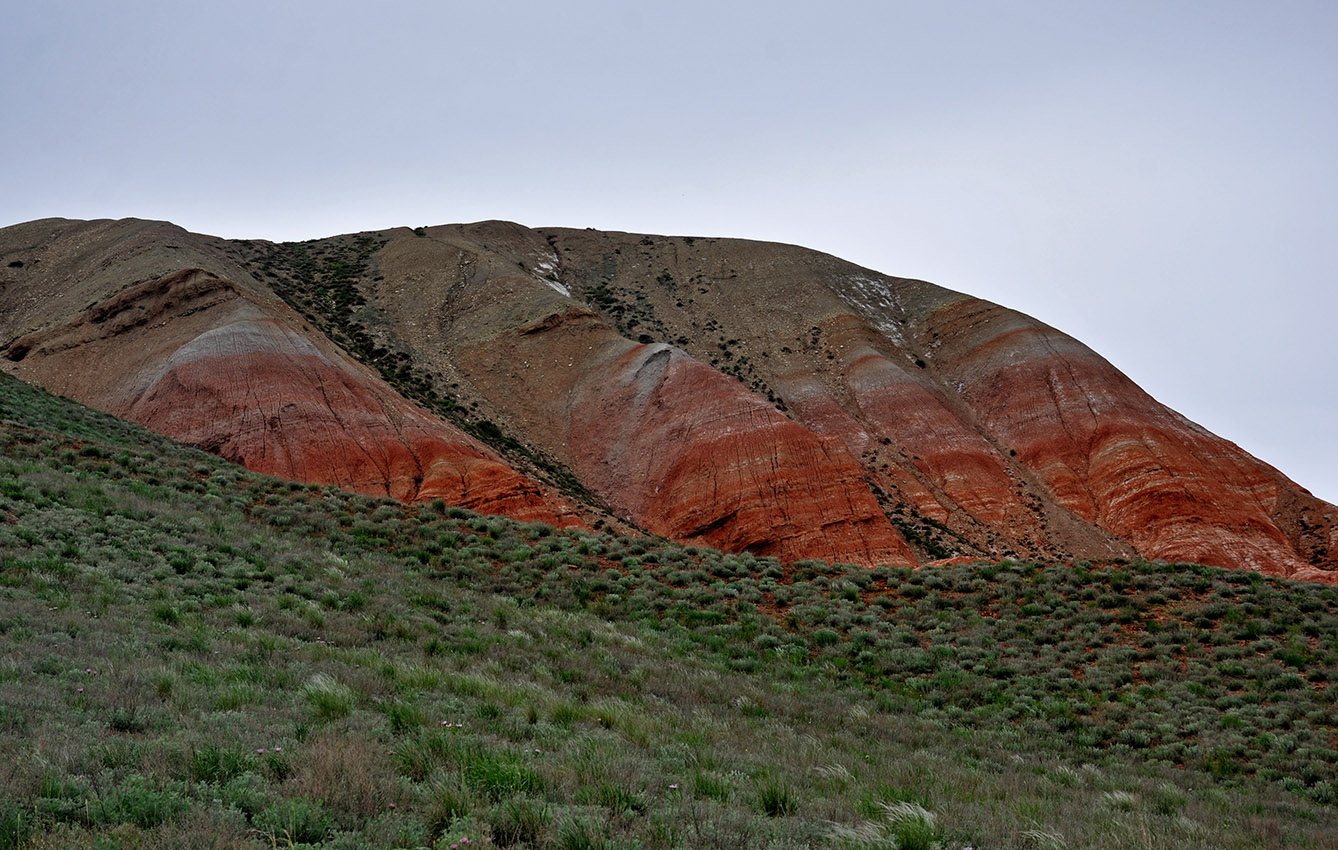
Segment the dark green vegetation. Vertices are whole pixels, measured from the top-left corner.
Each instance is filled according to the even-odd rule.
[[[1188,564],[998,565],[871,571],[808,562],[792,565],[617,536],[559,532],[435,505],[410,506],[256,475],[2,378],[0,394],[0,848],[417,847],[674,848],[1337,847],[1334,800],[1338,592]]]
[[[357,359],[379,371],[383,378],[404,395],[428,407],[454,411],[456,403],[453,398],[438,395],[430,379],[413,367],[410,355],[378,345],[359,313],[366,307],[366,300],[359,287],[360,282],[372,278],[376,273],[374,254],[386,244],[386,238],[363,234],[346,240],[317,240],[301,243],[240,242],[246,252],[241,261],[252,274],[269,286],[329,338]]]

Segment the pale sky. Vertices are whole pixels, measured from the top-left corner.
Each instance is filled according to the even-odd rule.
[[[1021,310],[1081,339],[1168,405],[1275,466],[1323,499],[1338,496],[1338,2],[995,0],[976,2],[397,2],[2,2],[0,12],[0,226],[42,217],[163,219],[219,236],[297,240],[362,230],[500,218],[524,224],[776,240],[823,250],[886,273],[925,279]]]

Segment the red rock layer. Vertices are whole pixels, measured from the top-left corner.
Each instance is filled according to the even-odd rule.
[[[874,329],[850,316],[839,316],[825,323],[830,338],[840,341],[844,352],[836,378],[844,403],[871,444],[885,443],[897,452],[864,452],[866,474],[873,480],[887,479],[922,515],[948,524],[990,556],[1016,551],[1026,557],[1116,557],[1134,554],[1128,543],[1089,516],[1075,515],[1053,500],[1025,462],[963,403],[960,384],[942,381],[942,373],[892,347]]]
[[[56,330],[22,337],[7,349],[22,375],[187,443],[214,452],[254,470],[308,483],[333,484],[360,492],[406,500],[438,499],[476,511],[559,525],[579,524],[571,511],[464,434],[408,403],[363,369],[317,347],[286,322],[264,313],[230,284],[200,270],[188,270],[132,288],[87,310],[82,317]]]
[[[1276,522],[1286,482],[1278,472],[1156,402],[1111,365],[1073,339],[1024,316],[975,299],[962,299],[936,312],[926,323],[943,343],[935,366],[962,384],[962,396],[983,425],[1043,479],[1055,499],[1067,509],[1126,538],[1143,556],[1257,570],[1293,577],[1316,578],[1326,574],[1303,560]]]
[[[757,243],[628,236],[584,231],[552,231],[555,246],[571,279],[599,282],[624,305],[619,308],[686,347],[699,360],[715,359],[740,374],[759,391],[782,401],[791,419],[819,435],[840,440],[861,467],[867,486],[898,525],[919,536],[923,557],[946,553],[985,557],[1116,557],[1133,555],[1132,547],[1045,500],[1043,488],[997,444],[961,401],[955,387],[940,380],[907,335],[908,310],[920,306],[897,289],[899,282],[804,249]]]
[[[873,329],[853,315],[844,314],[823,322],[824,335],[841,351],[836,376],[845,407],[858,429],[857,435],[843,434],[847,442],[862,441],[869,443],[884,440],[903,451],[901,466],[891,466],[883,472],[894,480],[903,497],[909,497],[922,514],[945,522],[954,511],[963,511],[978,522],[1016,537],[1033,533],[1038,520],[1033,509],[1021,498],[1017,481],[997,447],[980,432],[928,374],[880,339]],[[803,422],[808,420],[802,404],[796,411]]]
[[[569,430],[584,437],[585,449],[574,459],[585,480],[601,482],[611,502],[653,530],[674,539],[792,560],[811,557],[868,564],[913,564],[916,559],[883,514],[852,458],[837,440],[822,438],[783,416],[733,380],[666,345],[632,345],[597,372],[584,377],[571,396]]]
[[[565,230],[533,231],[504,221],[386,233],[374,279],[359,284],[380,324],[373,330],[430,372],[465,405],[529,447],[566,465],[605,507],[657,533],[734,550],[868,563],[910,563],[914,558],[888,516],[929,556],[1145,557],[1196,561],[1305,579],[1338,580],[1338,508],[1314,498],[1275,470],[1154,401],[1108,363],[1074,340],[1028,317],[927,283],[886,277],[795,246]],[[161,223],[45,221],[0,230],[0,337],[29,333],[8,347],[10,371],[271,472],[407,498],[442,497],[478,510],[567,523],[567,509],[464,435],[402,399],[368,370],[353,363],[257,282],[243,292],[219,279],[251,280],[238,264],[247,251]],[[131,279],[150,282],[109,299]],[[213,270],[162,274],[187,264]]]

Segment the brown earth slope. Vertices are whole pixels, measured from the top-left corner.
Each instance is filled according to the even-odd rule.
[[[671,538],[787,558],[818,557],[862,563],[915,563],[914,556],[873,499],[853,458],[839,442],[822,438],[789,419],[734,381],[667,344],[645,344],[626,339],[596,314],[507,258],[494,254],[468,236],[435,229],[437,236],[420,238],[405,230],[377,255],[382,282],[369,288],[369,301],[385,314],[390,329],[413,326],[413,335],[402,341],[425,366],[457,376],[494,419],[562,461],[617,517]],[[498,225],[500,236],[518,241],[517,251],[546,250],[546,243],[519,227]]]
[[[17,337],[4,350],[12,373],[260,471],[312,483],[325,483],[406,500],[441,499],[476,510],[558,525],[578,522],[571,509],[498,459],[482,445],[407,402],[377,378],[336,351],[278,299],[255,298],[234,283],[199,268],[185,268],[121,289],[65,320]],[[145,224],[119,224],[84,230],[81,244],[113,261],[127,240],[142,237]],[[65,279],[59,254],[35,252],[4,291],[18,290],[25,270],[34,277],[33,284]],[[88,298],[103,293],[81,281]],[[142,265],[152,269],[152,261],[141,255]],[[70,228],[55,224],[58,235]]]
[[[904,507],[921,538],[932,538],[936,521],[951,531],[937,536],[939,551],[1048,557],[1129,554],[1215,564],[1311,579],[1330,579],[1338,565],[1337,509],[1311,496],[1276,470],[1159,404],[1083,344],[1025,315],[923,282],[892,278],[804,249],[729,240],[665,239],[557,230],[546,231],[574,287],[604,301],[601,308],[657,335],[686,342],[689,351],[719,364],[785,406],[796,421],[845,441],[894,515]]]
[[[269,471],[418,498],[436,493],[459,504],[482,492],[513,515],[569,514],[550,494],[558,486],[587,513],[680,539],[790,558],[819,557],[865,563],[908,563],[950,556],[1054,558],[1149,557],[1203,562],[1322,581],[1338,577],[1338,512],[1271,468],[1151,399],[1107,362],[1073,339],[1022,314],[923,282],[891,278],[813,251],[763,243],[523,227],[501,222],[389,231],[291,245],[212,239],[155,223],[46,221],[0,230],[0,337],[13,372]],[[483,437],[547,488],[525,481],[442,418]],[[487,474],[438,445],[423,453],[426,432],[487,460]],[[390,384],[350,361],[345,352],[378,369]]]

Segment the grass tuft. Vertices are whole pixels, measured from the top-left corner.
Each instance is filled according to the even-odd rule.
[[[351,712],[354,704],[354,694],[350,688],[338,682],[328,674],[318,673],[311,677],[303,688],[304,695],[314,710],[318,721],[324,723],[348,716]]]

